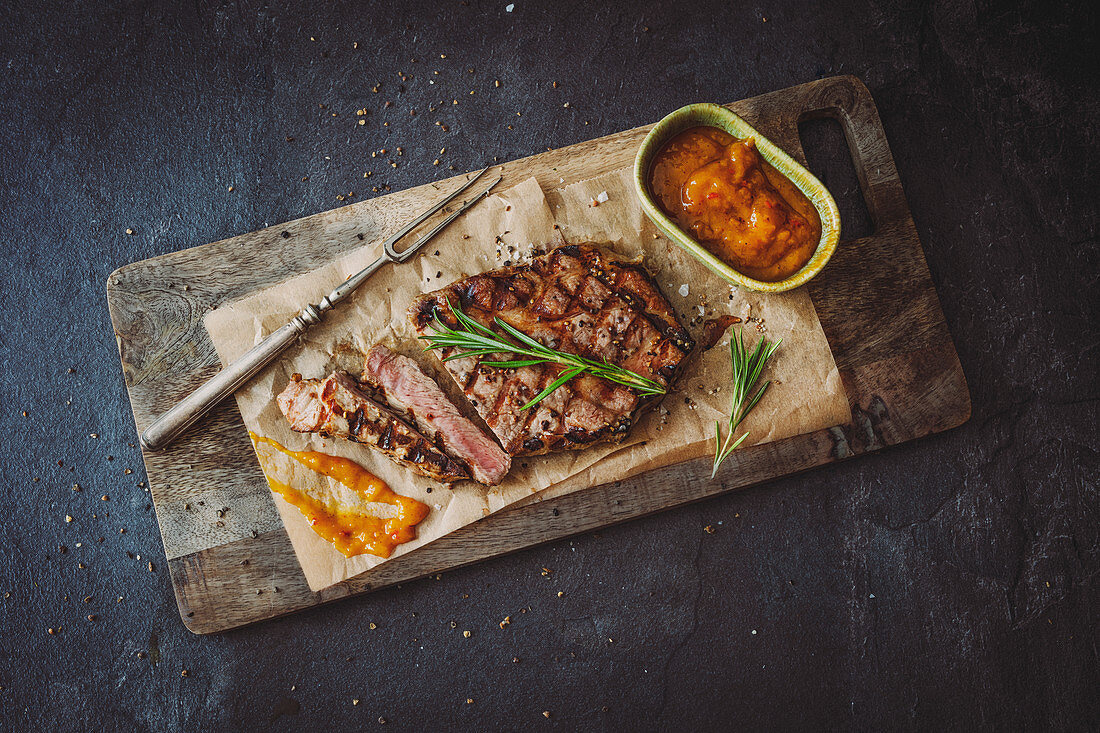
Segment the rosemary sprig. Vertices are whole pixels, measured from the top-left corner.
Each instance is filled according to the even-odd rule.
[[[621,367],[602,361],[598,361],[547,347],[498,318],[493,323],[513,340],[508,339],[469,317],[448,301],[449,306],[457,321],[457,328],[452,328],[441,320],[438,308],[435,313],[435,333],[419,336],[429,343],[425,350],[453,348],[458,350],[443,359],[445,361],[472,356],[484,356],[501,353],[510,353],[522,358],[507,360],[483,360],[480,365],[501,369],[516,368],[550,362],[566,366],[559,376],[521,409],[526,411],[570,380],[584,372],[631,388],[646,396],[665,394],[667,390],[661,383]]]
[[[751,354],[746,350],[743,337],[743,329],[739,329],[737,335],[730,339],[733,390],[728,432],[723,442],[721,422],[716,421],[716,451],[712,471],[712,479],[722,462],[749,436],[748,431],[735,440],[733,438],[737,427],[761,398],[771,382],[767,380],[754,394],[753,391],[767,361],[779,346],[783,339],[771,344],[762,337],[757,343]]]

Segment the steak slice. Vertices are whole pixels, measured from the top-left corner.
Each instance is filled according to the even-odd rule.
[[[487,485],[498,485],[511,468],[511,458],[498,444],[458,410],[434,380],[420,369],[416,362],[381,345],[376,345],[367,353],[362,379],[382,394],[390,405],[400,412],[411,415],[421,432],[468,466],[474,480]]]
[[[417,297],[410,306],[409,316],[419,335],[431,335],[436,314],[451,327],[457,324],[449,304],[459,305],[466,314],[489,328],[496,317],[551,348],[618,365],[670,387],[695,344],[651,276],[640,263],[625,260],[593,244],[564,245],[524,265],[501,268],[460,280],[442,289]],[[513,456],[581,448],[599,442],[623,441],[643,408],[655,402],[622,385],[586,374],[571,380],[528,411],[519,410],[564,370],[553,363],[504,370],[481,366],[482,357],[473,356],[446,361],[444,365],[504,447]],[[453,348],[435,351],[440,358],[451,355]],[[509,359],[506,353],[487,360]]]
[[[377,402],[364,392],[355,380],[343,372],[336,372],[324,379],[302,379],[297,373],[277,399],[278,406],[294,430],[300,432],[316,432],[332,438],[340,438],[367,445],[385,455],[395,462],[441,482],[452,482],[469,478],[469,473],[463,465],[449,456],[389,408]]]

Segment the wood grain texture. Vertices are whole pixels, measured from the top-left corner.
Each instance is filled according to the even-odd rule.
[[[798,160],[805,162],[798,131],[799,120],[831,116],[842,124],[874,226],[873,235],[842,242],[831,262],[808,286],[854,410],[852,424],[736,451],[713,482],[706,459],[668,467],[625,481],[595,487],[554,500],[502,511],[357,577],[316,593],[308,590],[235,406],[228,400],[166,451],[143,454],[180,611],[187,627],[197,633],[214,632],[273,617],[698,500],[954,427],[970,417],[970,398],[876,109],[867,88],[856,77],[844,76],[819,80],[728,105]],[[241,236],[127,265],[108,279],[108,301],[138,431],[220,367],[201,320],[208,310],[323,264],[349,250],[383,237],[459,182],[451,180],[413,188]],[[544,188],[555,188],[630,165],[648,126],[504,164],[504,187],[534,175]]]

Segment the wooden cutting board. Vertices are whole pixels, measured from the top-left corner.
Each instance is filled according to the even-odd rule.
[[[968,389],[938,301],[875,105],[866,87],[853,76],[827,78],[728,105],[800,162],[805,163],[797,125],[806,118],[833,117],[842,124],[873,224],[872,235],[842,242],[827,268],[808,285],[852,406],[853,423],[737,451],[716,480],[709,480],[709,458],[654,471],[624,482],[593,487],[558,499],[502,511],[354,578],[318,592],[309,591],[234,402],[229,399],[166,451],[143,453],[178,605],[185,624],[196,633],[215,632],[266,619],[644,515],[951,428],[965,422],[971,413]],[[127,265],[108,278],[108,302],[138,432],[221,367],[201,320],[208,310],[321,265],[366,241],[379,240],[437,200],[450,183],[423,185],[245,235]],[[648,126],[504,164],[502,189],[533,175],[548,190],[630,165]]]

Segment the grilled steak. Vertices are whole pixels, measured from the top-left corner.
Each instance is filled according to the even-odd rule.
[[[300,432],[317,432],[333,438],[341,438],[368,445],[400,464],[442,482],[451,482],[469,478],[469,473],[463,465],[449,456],[389,408],[373,400],[353,378],[342,372],[335,372],[327,378],[304,380],[297,374],[277,398],[277,403],[293,430]]]
[[[446,396],[435,381],[421,370],[415,361],[405,356],[396,354],[384,346],[376,345],[370,349],[365,361],[363,380],[384,395],[388,403],[398,411],[412,416],[420,431],[468,466],[472,477],[478,482],[489,485],[498,485],[511,468],[511,459],[496,442],[462,414]]]
[[[457,324],[448,304],[459,305],[467,315],[488,327],[496,317],[551,348],[607,361],[670,386],[695,344],[648,272],[638,263],[627,261],[593,244],[562,246],[524,265],[502,268],[461,280],[414,300],[408,314],[420,335],[432,334],[435,314],[451,327]],[[559,365],[545,364],[502,370],[480,366],[481,357],[467,357],[444,362],[447,369],[507,451],[514,456],[585,447],[597,442],[624,440],[642,408],[649,403],[627,387],[585,374],[572,380],[527,411],[519,410],[563,371]],[[445,358],[452,349],[435,352]]]

